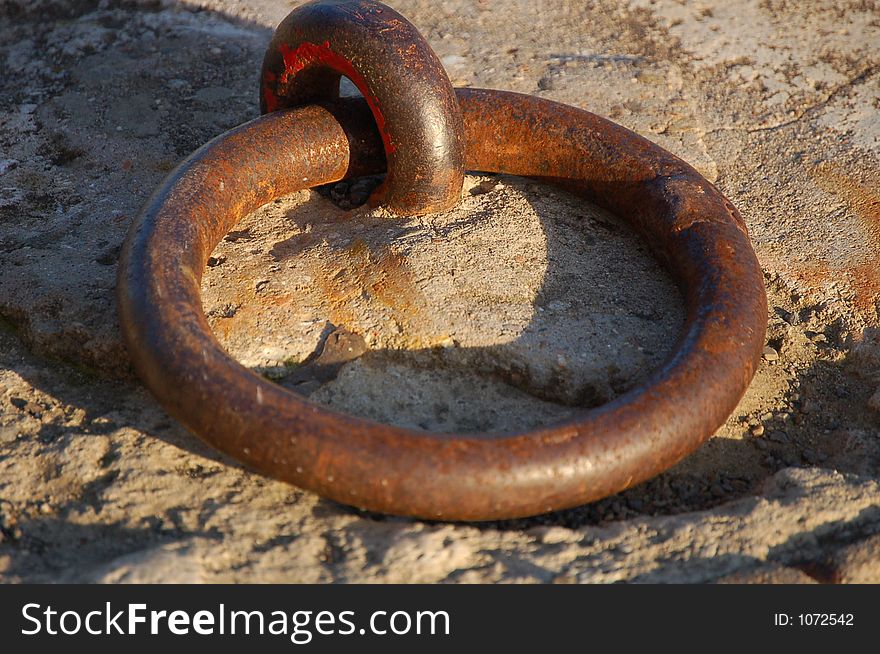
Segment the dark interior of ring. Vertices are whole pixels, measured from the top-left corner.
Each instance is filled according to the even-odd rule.
[[[167,410],[212,445],[266,473],[336,500],[373,510],[424,517],[470,520],[518,517],[577,505],[621,490],[666,469],[707,439],[734,407],[750,381],[762,350],[767,314],[762,275],[739,216],[717,190],[683,162],[637,135],[587,112],[532,97],[494,91],[462,90],[457,93],[464,113],[468,168],[532,176],[571,188],[629,220],[665,262],[686,291],[688,322],[673,358],[644,385],[610,403],[568,421],[531,432],[486,439],[463,435],[432,435],[374,423],[325,410],[249,372],[230,359],[215,340],[201,311],[199,283],[209,252],[240,217],[274,198],[304,187],[382,170],[381,146],[366,107],[357,101],[342,102],[327,111],[314,106],[272,115],[242,126],[202,149],[175,171],[146,207],[126,245],[120,265],[119,295],[122,326],[138,373]]]

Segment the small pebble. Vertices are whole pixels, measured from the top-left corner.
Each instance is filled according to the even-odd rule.
[[[789,441],[788,434],[783,431],[774,430],[768,433],[767,438],[774,442],[781,443],[785,443]]]
[[[751,434],[754,436],[758,437],[762,436],[765,432],[765,428],[764,426],[759,424],[751,429]]]
[[[763,349],[763,358],[769,362],[776,362],[779,358],[779,353],[773,348],[768,346]]]
[[[472,188],[471,188],[469,192],[471,196],[475,196],[484,194],[488,193],[494,189],[497,185],[497,181],[493,179],[484,180],[479,183]]]
[[[455,347],[456,343],[453,337],[448,335],[441,339],[438,343],[439,346],[443,348],[450,348]],[[402,333],[402,328],[401,331]]]
[[[867,404],[870,409],[877,412],[880,412],[880,388],[877,388],[873,394],[869,399]]]
[[[543,526],[532,529],[530,533],[535,536],[538,541],[542,544],[549,545],[560,544],[570,542],[577,540],[577,533],[569,529],[559,526]]]
[[[4,159],[0,161],[0,175],[2,175],[17,167],[19,162],[14,159]]]

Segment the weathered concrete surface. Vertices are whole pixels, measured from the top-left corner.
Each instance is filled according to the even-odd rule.
[[[456,84],[508,88],[580,105],[629,126],[693,163],[742,209],[764,268],[771,310],[766,359],[743,402],[712,441],[673,470],[629,492],[585,507],[529,520],[480,525],[441,525],[363,514],[255,475],[210,451],[168,419],[130,377],[116,321],[112,290],[119,246],[142,201],[176,162],[211,137],[257,114],[256,73],[272,28],[291,8],[289,2],[98,2],[94,0],[13,0],[0,6],[0,57],[0,313],[6,325],[0,333],[0,579],[119,581],[752,581],[879,581],[876,533],[880,532],[880,326],[878,320],[880,221],[880,8],[873,2],[593,2],[433,2],[410,0],[392,3],[425,33]],[[218,336],[237,359],[319,401],[372,418],[434,430],[501,430],[545,423],[614,396],[637,382],[668,353],[682,317],[675,287],[618,218],[537,184],[513,178],[469,176],[461,206],[445,214],[405,220],[347,205],[364,187],[298,194],[249,215],[217,249],[203,283],[205,310]],[[314,356],[333,329],[332,351]]]

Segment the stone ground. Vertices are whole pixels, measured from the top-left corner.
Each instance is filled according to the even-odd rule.
[[[118,329],[113,295],[116,259],[128,227],[147,195],[184,156],[215,135],[257,115],[256,75],[272,28],[296,2],[222,0],[5,0],[0,6],[0,452],[0,581],[675,582],[880,582],[880,272],[876,266],[880,227],[880,5],[870,0],[580,1],[401,0],[392,4],[424,32],[456,84],[512,89],[582,106],[632,128],[693,163],[743,211],[765,274],[770,310],[766,357],[741,404],[712,440],[675,468],[641,486],[591,505],[526,520],[467,525],[432,523],[361,513],[256,474],[215,453],[168,418],[131,376]],[[434,430],[502,430],[546,423],[630,389],[668,353],[683,317],[677,289],[619,219],[566,195],[515,177],[470,176],[460,207],[446,214],[403,220],[354,205],[367,183],[296,194],[249,215],[215,252],[203,285],[205,310],[218,337],[238,360],[322,403],[375,419]],[[352,351],[357,357],[323,369],[312,362],[321,361]]]

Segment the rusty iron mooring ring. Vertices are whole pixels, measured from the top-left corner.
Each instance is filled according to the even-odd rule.
[[[449,209],[459,202],[463,182],[464,156],[462,117],[453,89],[438,58],[416,28],[397,12],[381,3],[368,0],[320,0],[294,9],[276,29],[265,56],[261,76],[261,108],[263,113],[339,98],[340,75],[348,77],[359,89],[369,104],[381,135],[386,153],[388,176],[370,200],[374,204],[381,203],[400,215],[424,214]]]
[[[231,130],[200,149],[171,174],[148,202],[128,237],[119,265],[118,296],[122,328],[137,373],[169,413],[211,445],[265,473],[341,502],[377,511],[428,518],[478,520],[520,517],[578,505],[626,489],[670,467],[709,438],[735,407],[749,383],[761,356],[766,324],[766,302],[761,271],[740,215],[718,190],[684,162],[633,132],[585,111],[538,98],[499,91],[457,90],[464,123],[467,169],[528,176],[567,188],[627,219],[674,275],[684,292],[688,318],[673,354],[644,384],[609,403],[548,427],[515,434],[433,434],[381,424],[328,410],[257,375],[233,360],[215,339],[201,309],[200,282],[210,252],[243,215],[280,196],[311,186],[383,170],[383,146],[365,102],[352,99],[276,112]]]

